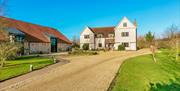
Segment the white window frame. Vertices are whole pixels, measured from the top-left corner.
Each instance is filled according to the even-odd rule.
[[[129,37],[129,32],[121,32],[121,36],[124,37]]]
[[[89,39],[91,37],[88,35],[84,35],[84,39]]]

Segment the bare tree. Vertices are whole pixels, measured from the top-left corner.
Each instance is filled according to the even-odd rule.
[[[178,27],[176,25],[172,25],[166,29],[164,33],[164,37],[169,39],[173,39],[177,37],[176,36],[178,33]]]
[[[147,44],[144,36],[138,36],[137,41],[138,50],[139,49],[146,48],[150,48],[149,47]]]
[[[79,48],[79,42],[80,42],[78,37],[74,36],[73,35],[72,42],[73,43],[72,46],[74,48]]]
[[[176,60],[178,60],[179,54],[179,47],[180,45],[179,44],[180,40],[179,42],[180,38],[180,35],[179,37],[180,33],[180,28],[179,30],[178,26],[174,25],[170,25],[172,26],[168,27],[164,33],[164,38],[166,38],[167,39],[169,43],[168,42],[170,49],[171,47],[169,54],[169,56],[174,56],[175,55],[176,56]]]
[[[12,43],[8,40],[10,39],[9,37],[9,33],[7,31],[8,28],[7,25],[9,23],[4,20],[6,18],[0,18],[0,38],[2,38],[2,40],[0,42],[0,63],[1,67],[3,67],[6,60],[7,60],[11,57],[16,55],[16,54],[19,49],[19,48],[18,44],[14,43]],[[2,17],[5,13],[6,4],[7,0],[4,0],[0,2],[0,14]]]
[[[1,43],[0,46],[0,57],[1,63],[1,67],[3,67],[6,60],[9,59],[11,58],[9,57],[13,57],[16,56],[17,51],[19,50],[18,46],[14,46],[16,45],[14,43],[6,42],[5,43]]]

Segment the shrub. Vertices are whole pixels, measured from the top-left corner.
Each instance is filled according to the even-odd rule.
[[[138,40],[140,41],[137,41],[137,47],[140,49],[145,48],[149,48],[149,46],[147,42],[142,40]]]
[[[72,47],[71,46],[67,47],[66,51],[67,50],[68,51],[72,51]]]
[[[91,49],[91,51],[98,51],[98,49]]]
[[[119,45],[118,48],[119,51],[124,50],[125,50],[125,49],[124,45]]]
[[[92,55],[97,55],[99,53],[95,52],[92,52]]]
[[[157,48],[160,49],[162,48],[163,49],[171,49],[170,45],[172,45],[168,42],[170,41],[157,41],[157,45],[158,43]]]
[[[70,56],[71,55],[96,55],[99,54],[95,51],[84,51],[78,48],[74,48],[72,51],[69,51]]]
[[[77,44],[75,42],[72,46],[72,48],[79,48],[81,47]]]
[[[70,53],[68,54],[77,55],[82,55],[83,54],[83,50],[73,48],[73,50],[68,52]]]
[[[82,46],[83,50],[89,50],[89,44],[85,44]]]

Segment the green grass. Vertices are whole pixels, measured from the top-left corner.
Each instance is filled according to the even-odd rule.
[[[166,55],[168,55],[167,51],[162,50],[164,51],[156,55],[157,59],[157,63],[153,62],[152,56],[150,55],[139,56],[137,57],[131,58],[127,60],[123,63],[115,80],[115,85],[112,90],[113,91],[180,91],[180,62],[175,61],[174,58],[171,58]]]
[[[1,81],[15,77],[26,73],[30,72],[29,69],[30,64],[34,65],[33,66],[33,68],[34,70],[42,68],[48,65],[53,64],[53,61],[51,59],[43,57],[29,56],[25,56],[27,57],[21,57],[17,58],[14,60],[12,60],[6,61],[5,66],[2,68],[0,68],[0,81]]]

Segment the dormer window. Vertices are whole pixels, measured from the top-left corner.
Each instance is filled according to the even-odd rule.
[[[127,23],[125,23],[127,22],[123,23],[123,27],[127,27]]]

